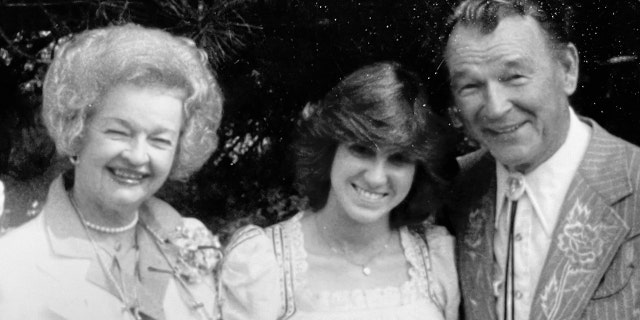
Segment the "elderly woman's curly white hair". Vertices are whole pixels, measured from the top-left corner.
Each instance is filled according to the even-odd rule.
[[[222,92],[210,69],[206,53],[196,47],[193,41],[187,38],[174,36],[164,31],[130,24],[86,31],[74,36],[58,48],[53,61],[45,77],[43,92],[43,118],[49,133],[55,142],[58,153],[65,156],[75,156],[82,146],[86,122],[101,104],[101,100],[108,91],[120,84],[132,84],[142,87],[161,87],[181,89],[187,93],[184,103],[184,113],[185,117],[174,164],[170,175],[171,179],[184,179],[201,167],[217,147],[217,133],[222,113]]]

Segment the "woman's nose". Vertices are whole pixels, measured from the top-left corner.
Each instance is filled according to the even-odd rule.
[[[364,176],[368,184],[372,186],[377,186],[386,184],[388,178],[387,173],[387,169],[384,160],[377,159],[368,166],[365,171]]]
[[[133,165],[141,165],[146,164],[149,160],[148,147],[146,142],[138,140],[133,140],[127,149],[123,150],[122,156]]]

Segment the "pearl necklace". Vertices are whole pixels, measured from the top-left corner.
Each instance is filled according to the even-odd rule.
[[[111,234],[115,234],[124,232],[129,230],[135,227],[139,220],[139,214],[136,210],[134,219],[128,224],[124,226],[118,227],[107,227],[94,224],[87,220],[82,217],[82,222],[89,228],[99,232]]]
[[[124,226],[118,227],[107,227],[98,225],[86,220],[82,214],[80,214],[80,218],[84,225],[92,230],[104,233],[111,234],[115,234],[124,232],[134,228],[137,224],[139,220],[139,211],[136,210],[134,219],[128,224]],[[76,211],[76,212],[80,213],[72,193],[69,191],[69,198],[71,203]]]
[[[383,246],[366,260],[365,262],[361,263],[355,260],[348,254],[347,250],[337,248],[329,242],[329,237],[324,233],[328,231],[328,228],[325,226],[320,227],[318,220],[318,216],[316,215],[314,221],[318,232],[320,236],[334,254],[343,256],[346,261],[352,264],[361,268],[361,272],[366,276],[369,276],[372,272],[370,265],[374,260],[376,258],[386,251],[389,247],[390,242],[393,237],[393,233],[390,233]]]

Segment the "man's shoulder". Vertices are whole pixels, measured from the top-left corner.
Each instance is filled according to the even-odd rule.
[[[612,136],[622,148],[624,151],[624,157],[628,163],[639,164],[640,162],[640,146],[631,143],[616,136]],[[640,166],[633,166],[633,169],[640,169]]]
[[[476,168],[476,167],[484,165],[485,166],[495,162],[494,161],[487,149],[482,148],[477,150],[463,155],[458,157],[457,160],[460,167],[460,174],[463,174]]]
[[[475,190],[484,189],[494,180],[495,172],[495,160],[487,150],[483,149],[480,149],[457,158],[460,169],[459,173],[454,180],[453,189],[461,192],[471,188]]]
[[[631,187],[631,191],[635,194],[635,198],[640,200],[640,147],[614,135],[599,127],[600,131],[596,137],[591,140],[599,139],[599,141],[593,141],[594,144],[598,143],[601,147],[600,151],[606,155],[604,160],[600,161],[600,166],[597,170],[599,177],[592,177],[595,179],[603,179],[607,176],[611,176],[618,172]]]
[[[623,157],[628,164],[627,168],[636,171],[640,170],[640,147],[627,141],[615,136],[611,136],[616,140],[618,145],[621,147],[620,149]]]
[[[588,164],[599,167],[597,172],[603,174],[608,174],[606,168],[610,168],[618,170],[625,170],[632,180],[636,180],[640,179],[640,175],[637,174],[640,172],[640,147],[618,137],[612,134],[591,119],[586,119],[593,129],[593,131],[587,152],[583,164]]]
[[[446,198],[445,213],[438,223],[444,224],[456,233],[460,232],[459,228],[464,225],[464,221],[466,221],[466,215],[470,212],[471,208],[476,207],[482,203],[483,199],[494,199],[495,197],[490,196],[490,192],[495,192],[495,159],[485,150],[481,149],[465,155],[461,156],[457,159],[460,167],[460,170],[453,183]]]
[[[593,132],[587,154],[581,163],[581,171],[587,182],[598,191],[603,198],[616,209],[617,215],[628,223],[631,228],[629,235],[633,237],[640,234],[640,220],[637,213],[640,206],[640,147],[613,135],[598,125],[594,120],[586,119],[588,123],[593,127]]]

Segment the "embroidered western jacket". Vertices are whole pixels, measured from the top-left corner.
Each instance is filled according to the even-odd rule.
[[[588,148],[564,200],[534,296],[530,316],[531,320],[612,319],[640,319],[640,148],[611,135],[592,120],[582,118],[594,129]],[[464,312],[467,320],[496,319],[496,298],[493,293],[492,282],[494,278],[494,252],[493,248],[496,189],[495,159],[486,151],[481,150],[460,158],[461,171],[451,195],[455,202],[450,208],[449,218],[457,239],[456,249]]]

